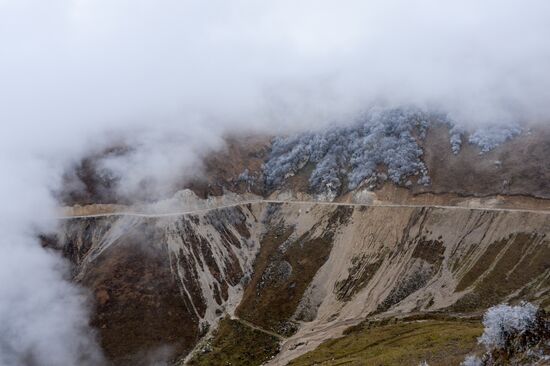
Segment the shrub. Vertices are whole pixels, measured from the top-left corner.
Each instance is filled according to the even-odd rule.
[[[479,128],[469,136],[469,142],[476,145],[480,148],[482,153],[488,152],[505,142],[522,133],[522,129],[516,123],[509,123],[507,124],[483,126]]]
[[[343,177],[347,182],[347,188],[353,190],[368,180],[377,179],[381,170],[386,171],[388,179],[396,184],[404,184],[410,176],[418,176],[417,184],[427,185],[431,184],[427,169],[422,159],[423,152],[418,142],[425,138],[430,121],[446,124],[449,128],[451,149],[454,154],[459,154],[464,140],[479,147],[482,153],[490,151],[506,141],[520,134],[522,130],[516,123],[480,126],[466,138],[466,129],[442,114],[429,113],[411,108],[381,109],[374,108],[361,116],[349,126],[338,126],[288,137],[278,137],[273,140],[272,150],[264,167],[265,184],[269,188],[276,188],[289,177],[295,174],[309,162],[314,166],[309,182],[310,189],[316,193],[334,195],[341,192],[344,186]]]
[[[479,340],[487,349],[496,348],[502,348],[506,345],[506,341],[513,337],[532,329],[537,326],[537,319],[538,307],[526,302],[516,306],[511,306],[504,304],[498,305],[488,309],[483,318],[484,332]]]
[[[343,185],[342,178],[347,179],[349,189],[354,189],[367,179],[377,176],[378,167],[385,167],[390,180],[398,184],[404,182],[406,177],[414,175],[420,176],[420,184],[430,184],[426,168],[421,159],[423,152],[417,141],[425,136],[430,116],[418,110],[405,108],[386,110],[374,109],[359,118],[354,124],[344,127],[334,127],[315,132],[310,132],[297,136],[274,139],[272,151],[264,167],[267,187],[274,188],[310,162],[316,164],[309,181],[310,189],[316,193],[333,194],[340,191]]]
[[[463,128],[459,126],[456,125],[452,125],[449,131],[450,137],[451,150],[455,155],[459,153],[461,149],[462,145],[462,136],[463,136],[465,132]]]

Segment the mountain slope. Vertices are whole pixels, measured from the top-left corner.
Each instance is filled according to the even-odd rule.
[[[225,148],[204,155],[202,172],[188,175],[160,194],[145,179],[136,200],[130,200],[115,171],[108,170],[110,159],[132,158],[132,147],[116,147],[92,154],[66,173],[64,188],[58,194],[64,205],[58,233],[45,244],[58,248],[74,263],[74,280],[89,288],[95,297],[96,310],[92,323],[100,332],[103,347],[114,364],[149,364],[155,359],[200,364],[242,360],[248,355],[259,364],[283,365],[318,348],[321,353],[331,348],[327,340],[341,336],[349,327],[418,316],[452,323],[470,335],[483,311],[499,302],[528,300],[547,308],[550,304],[550,185],[546,184],[550,178],[550,130],[542,125],[481,126],[467,131],[444,116],[412,109],[374,110],[344,126],[340,125],[289,136],[228,137]],[[238,338],[255,339],[260,342],[243,348]],[[262,353],[254,347],[266,347],[271,351]],[[405,328],[419,324],[403,322]]]
[[[282,342],[282,351],[270,364],[282,364],[314,348],[326,340],[341,335],[345,329],[370,317],[392,317],[421,312],[435,312],[475,314],[494,304],[507,300],[526,299],[548,306],[550,302],[550,223],[547,212],[426,207],[384,207],[338,204],[295,203],[260,203],[161,217],[115,216],[67,219],[60,226],[57,244],[75,264],[75,278],[94,292],[98,305],[93,324],[99,328],[103,345],[109,357],[118,364],[134,364],[154,356],[173,358],[187,354],[205,333],[227,314],[239,317],[261,328],[289,338]]]

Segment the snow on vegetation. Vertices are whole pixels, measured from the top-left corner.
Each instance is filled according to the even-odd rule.
[[[503,123],[499,124],[481,126],[472,131],[469,135],[467,139],[468,142],[478,147],[481,154],[489,152],[505,142],[510,140],[519,135],[523,132],[522,128],[516,123]],[[450,132],[450,142],[452,151],[455,155],[460,152],[466,133],[466,129],[460,125],[455,124],[451,122]]]
[[[451,148],[452,151],[455,155],[459,153],[462,147],[462,142],[465,131],[461,126],[457,125],[452,125],[449,131]]]
[[[537,306],[527,302],[523,302],[515,306],[504,304],[495,306],[487,310],[483,318],[484,331],[477,341],[485,347],[486,351],[483,355],[468,355],[460,366],[490,366],[503,364],[502,357],[506,357],[506,364],[528,365],[545,364],[550,360],[547,347],[550,336],[550,325],[547,319],[547,314]]]
[[[482,154],[490,151],[521,133],[522,129],[515,123],[505,123],[481,126],[473,130],[466,129],[464,125],[453,122],[445,115],[437,113],[429,113],[413,108],[380,109],[376,107],[363,115],[354,123],[347,126],[337,126],[286,137],[278,137],[273,140],[271,153],[264,167],[265,184],[274,189],[310,163],[313,170],[308,181],[312,192],[332,198],[346,189],[352,190],[368,182],[383,182],[389,179],[392,183],[409,186],[414,183],[427,186],[431,183],[426,166],[422,160],[423,153],[420,143],[425,139],[428,128],[433,123],[443,123],[449,127],[450,143],[452,152],[457,155],[465,142],[478,146]]]
[[[504,304],[498,305],[491,308],[487,311],[483,318],[484,332],[478,341],[487,348],[501,348],[505,346],[507,340],[514,335],[521,334],[527,331],[534,329],[537,324],[538,307],[529,303],[522,303],[516,306],[511,306]]]
[[[388,179],[397,184],[404,184],[408,177],[417,176],[421,184],[430,184],[425,165],[421,159],[423,152],[418,142],[425,137],[430,115],[413,109],[400,109],[382,110],[376,109],[368,112],[353,125],[344,127],[333,127],[321,131],[305,133],[297,136],[275,138],[273,142],[272,152],[264,167],[266,183],[269,187],[276,187],[309,163],[314,165],[309,181],[310,188],[317,194],[336,195],[345,185],[349,189],[354,189],[370,178]]]
[[[505,142],[522,133],[522,129],[518,125],[514,123],[509,124],[486,126],[481,127],[469,136],[469,142],[480,147],[482,153],[490,151]]]

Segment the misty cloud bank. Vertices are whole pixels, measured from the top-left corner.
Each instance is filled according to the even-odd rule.
[[[547,122],[550,115],[550,42],[550,2],[542,0],[512,1],[399,1],[212,1],[0,0],[0,158],[2,207],[0,211],[0,365],[66,365],[101,363],[101,356],[87,324],[86,296],[67,280],[67,267],[58,257],[38,246],[35,233],[54,228],[56,203],[50,192],[58,187],[63,170],[88,153],[121,143],[133,147],[133,153],[122,159],[111,159],[108,167],[122,176],[121,185],[132,195],[144,178],[154,177],[161,185],[197,170],[199,158],[209,150],[221,146],[224,133],[256,132],[275,133],[309,129],[345,122],[373,106],[392,107],[406,105],[445,113],[462,128],[526,122]]]

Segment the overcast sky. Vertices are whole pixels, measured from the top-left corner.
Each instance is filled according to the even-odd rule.
[[[52,228],[55,203],[49,192],[58,185],[62,169],[92,149],[97,149],[123,137],[138,148],[136,155],[118,166],[131,187],[145,172],[169,181],[176,165],[183,170],[194,167],[201,153],[221,145],[223,133],[245,131],[278,132],[344,122],[370,105],[411,105],[442,110],[464,125],[521,121],[547,122],[550,115],[550,21],[550,2],[546,0],[454,0],[275,1],[213,0],[0,0],[0,168],[2,173],[0,223],[0,365],[17,365],[30,354],[40,358],[44,365],[74,365],[81,350],[93,350],[95,346],[86,329],[87,315],[81,291],[63,280],[62,260],[38,247],[32,230]]]

